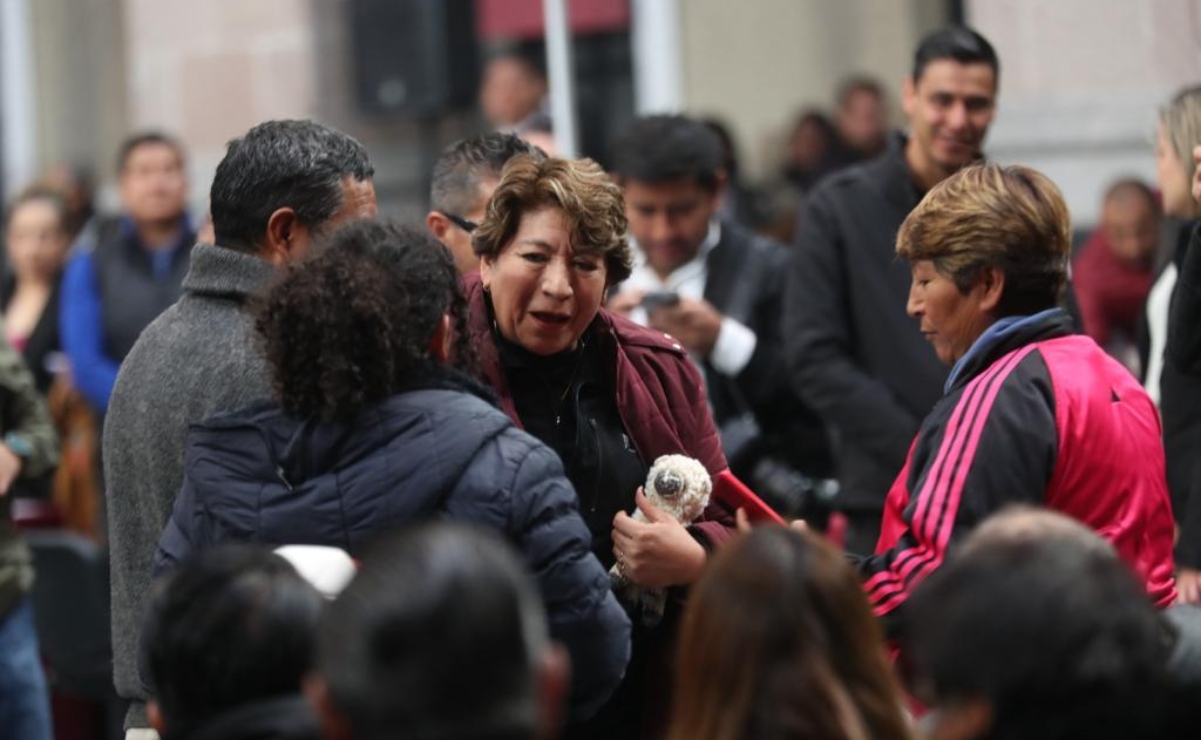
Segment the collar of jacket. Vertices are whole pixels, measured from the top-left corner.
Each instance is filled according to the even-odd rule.
[[[174,244],[171,245],[167,251],[176,254],[184,252],[196,243],[197,226],[194,221],[191,214],[185,209],[179,217],[180,232]],[[117,219],[115,229],[115,235],[130,245],[144,251],[152,251],[140,240],[137,223],[130,214],[121,214]]]
[[[396,426],[388,420],[396,417],[398,399],[406,394],[434,390],[458,392],[474,396],[496,408],[497,402],[490,388],[473,378],[453,368],[434,361],[427,361],[410,369],[405,383],[390,397],[370,407],[351,423],[329,422],[313,419],[301,421],[290,428],[290,438],[278,453],[278,466],[287,479],[306,481],[331,469],[340,460],[344,443],[365,430],[390,431]],[[286,430],[290,427],[285,423],[280,428]]]
[[[448,390],[462,392],[474,396],[495,407],[499,406],[494,389],[459,369],[428,359],[409,369],[404,383],[397,387],[392,397],[408,393],[429,390]],[[264,400],[255,402],[243,408],[215,414],[190,427],[219,430],[259,424],[265,420],[285,416],[276,400]],[[387,414],[386,408],[389,398],[371,406],[363,412],[362,417],[367,418],[380,413]],[[295,423],[328,424],[319,420],[309,420],[291,419]],[[330,425],[339,426],[331,421]]]
[[[468,307],[468,331],[479,360],[481,377],[495,390],[500,400],[500,407],[519,427],[523,428],[505,377],[497,346],[493,337],[486,296],[479,272],[472,272],[464,277],[464,290]],[[607,345],[609,336],[615,340],[612,344],[618,353],[633,347],[669,352],[683,358],[687,356],[682,346],[671,336],[641,326],[624,317],[601,308],[589,329],[598,341]]]
[[[455,367],[432,360],[426,360],[414,366],[408,371],[406,381],[399,387],[394,395],[424,390],[453,390],[473,395],[495,407],[499,407],[495,393],[492,388],[486,385],[476,378]]]
[[[183,284],[184,292],[208,296],[233,298],[243,300],[256,294],[263,289],[275,274],[274,268],[256,255],[221,247],[205,244],[197,244],[192,251],[190,268]]]
[[[909,138],[904,133],[897,131],[892,134],[885,152],[867,163],[865,167],[876,169],[885,197],[899,207],[909,211],[916,207],[926,193],[918,187],[905,158],[905,152]]]
[[[1201,219],[1184,220],[1180,225],[1179,230],[1171,257],[1171,261],[1179,271],[1183,266],[1188,249],[1191,242],[1193,232],[1196,230],[1201,230]]]
[[[908,211],[914,210],[927,193],[919,187],[905,157],[909,137],[898,131],[891,135],[886,151],[867,163],[865,167],[875,169],[882,185],[883,192],[888,199]],[[985,161],[988,159],[982,155],[977,161]]]
[[[318,418],[298,419],[286,416],[276,401],[260,401],[242,409],[218,414],[190,427],[190,431],[219,437],[228,436],[237,430],[246,430],[261,437],[262,445],[276,465],[278,473],[289,486],[322,475],[338,462],[344,443],[367,430],[369,434],[389,434],[389,420],[396,415],[400,397],[410,393],[435,390],[454,391],[474,396],[495,407],[499,406],[492,389],[476,379],[454,368],[429,360],[411,369],[405,383],[390,397],[371,406],[352,422],[324,421]]]
[[[954,365],[944,387],[945,393],[949,393],[969,382],[999,359],[1010,352],[1031,343],[1074,334],[1071,316],[1063,308],[1053,308],[1028,316],[1013,316],[1000,319],[989,327]]]

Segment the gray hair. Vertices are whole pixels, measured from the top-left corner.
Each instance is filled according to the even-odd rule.
[[[314,231],[341,209],[344,195],[343,181],[350,176],[361,182],[373,178],[374,171],[364,147],[357,141],[341,131],[307,120],[278,120],[258,124],[242,137],[230,142],[225,156],[216,169],[210,193],[210,206],[217,245],[241,251],[256,252],[271,214],[282,207],[291,207],[301,223]]]
[[[433,168],[430,197],[431,207],[435,210],[462,216],[475,211],[479,204],[479,186],[482,179],[488,177],[499,180],[505,165],[513,158],[519,155],[529,155],[540,161],[547,157],[542,150],[513,134],[501,133],[490,133],[458,140],[446,148],[439,157]]]

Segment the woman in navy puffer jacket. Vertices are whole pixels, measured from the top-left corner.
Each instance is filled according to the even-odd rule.
[[[422,232],[359,221],[339,230],[319,255],[289,269],[260,305],[257,323],[274,376],[277,404],[265,404],[212,418],[191,428],[186,446],[184,483],[156,554],[156,575],[195,549],[231,539],[265,544],[332,544],[356,555],[379,530],[427,519],[466,521],[503,533],[523,554],[540,587],[554,638],[566,646],[573,663],[572,719],[589,717],[619,683],[629,657],[629,621],[611,593],[607,574],[590,551],[590,536],[558,457],[547,446],[514,426],[482,385],[446,363],[453,356],[460,365],[474,362],[463,331],[465,306],[453,262],[444,248]]]

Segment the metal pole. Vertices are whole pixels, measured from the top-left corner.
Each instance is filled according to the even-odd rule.
[[[3,118],[2,131],[3,194],[5,198],[27,185],[37,174],[37,160],[36,99],[34,90],[31,39],[31,0],[0,0],[0,74],[4,75],[0,89],[0,114]]]
[[[683,110],[683,78],[680,33],[680,9],[678,0],[632,0],[632,46],[637,114],[644,115],[659,113],[675,113]]]
[[[573,57],[567,4],[567,0],[543,0],[552,122],[555,142],[561,157],[574,158],[578,153]]]

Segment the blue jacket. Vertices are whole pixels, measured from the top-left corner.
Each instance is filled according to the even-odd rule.
[[[136,224],[127,215],[104,226],[94,244],[79,244],[78,250],[66,265],[60,293],[60,330],[62,346],[71,363],[73,383],[98,412],[105,413],[120,366],[145,326],[180,297],[184,278],[188,271],[195,234],[188,217],[184,213],[177,242],[166,250],[149,250],[139,241]]]
[[[523,554],[543,596],[552,637],[568,648],[573,664],[572,717],[590,717],[620,683],[630,654],[630,622],[610,590],[608,575],[590,551],[590,534],[577,509],[577,498],[556,455],[548,447],[516,427],[472,380],[442,371],[360,415],[353,424],[293,420],[268,404],[217,416],[190,428],[185,453],[184,481],[155,556],[156,575],[194,549],[229,540],[275,545],[314,544],[337,546],[356,556],[376,532],[426,518],[475,523],[501,533]]]

